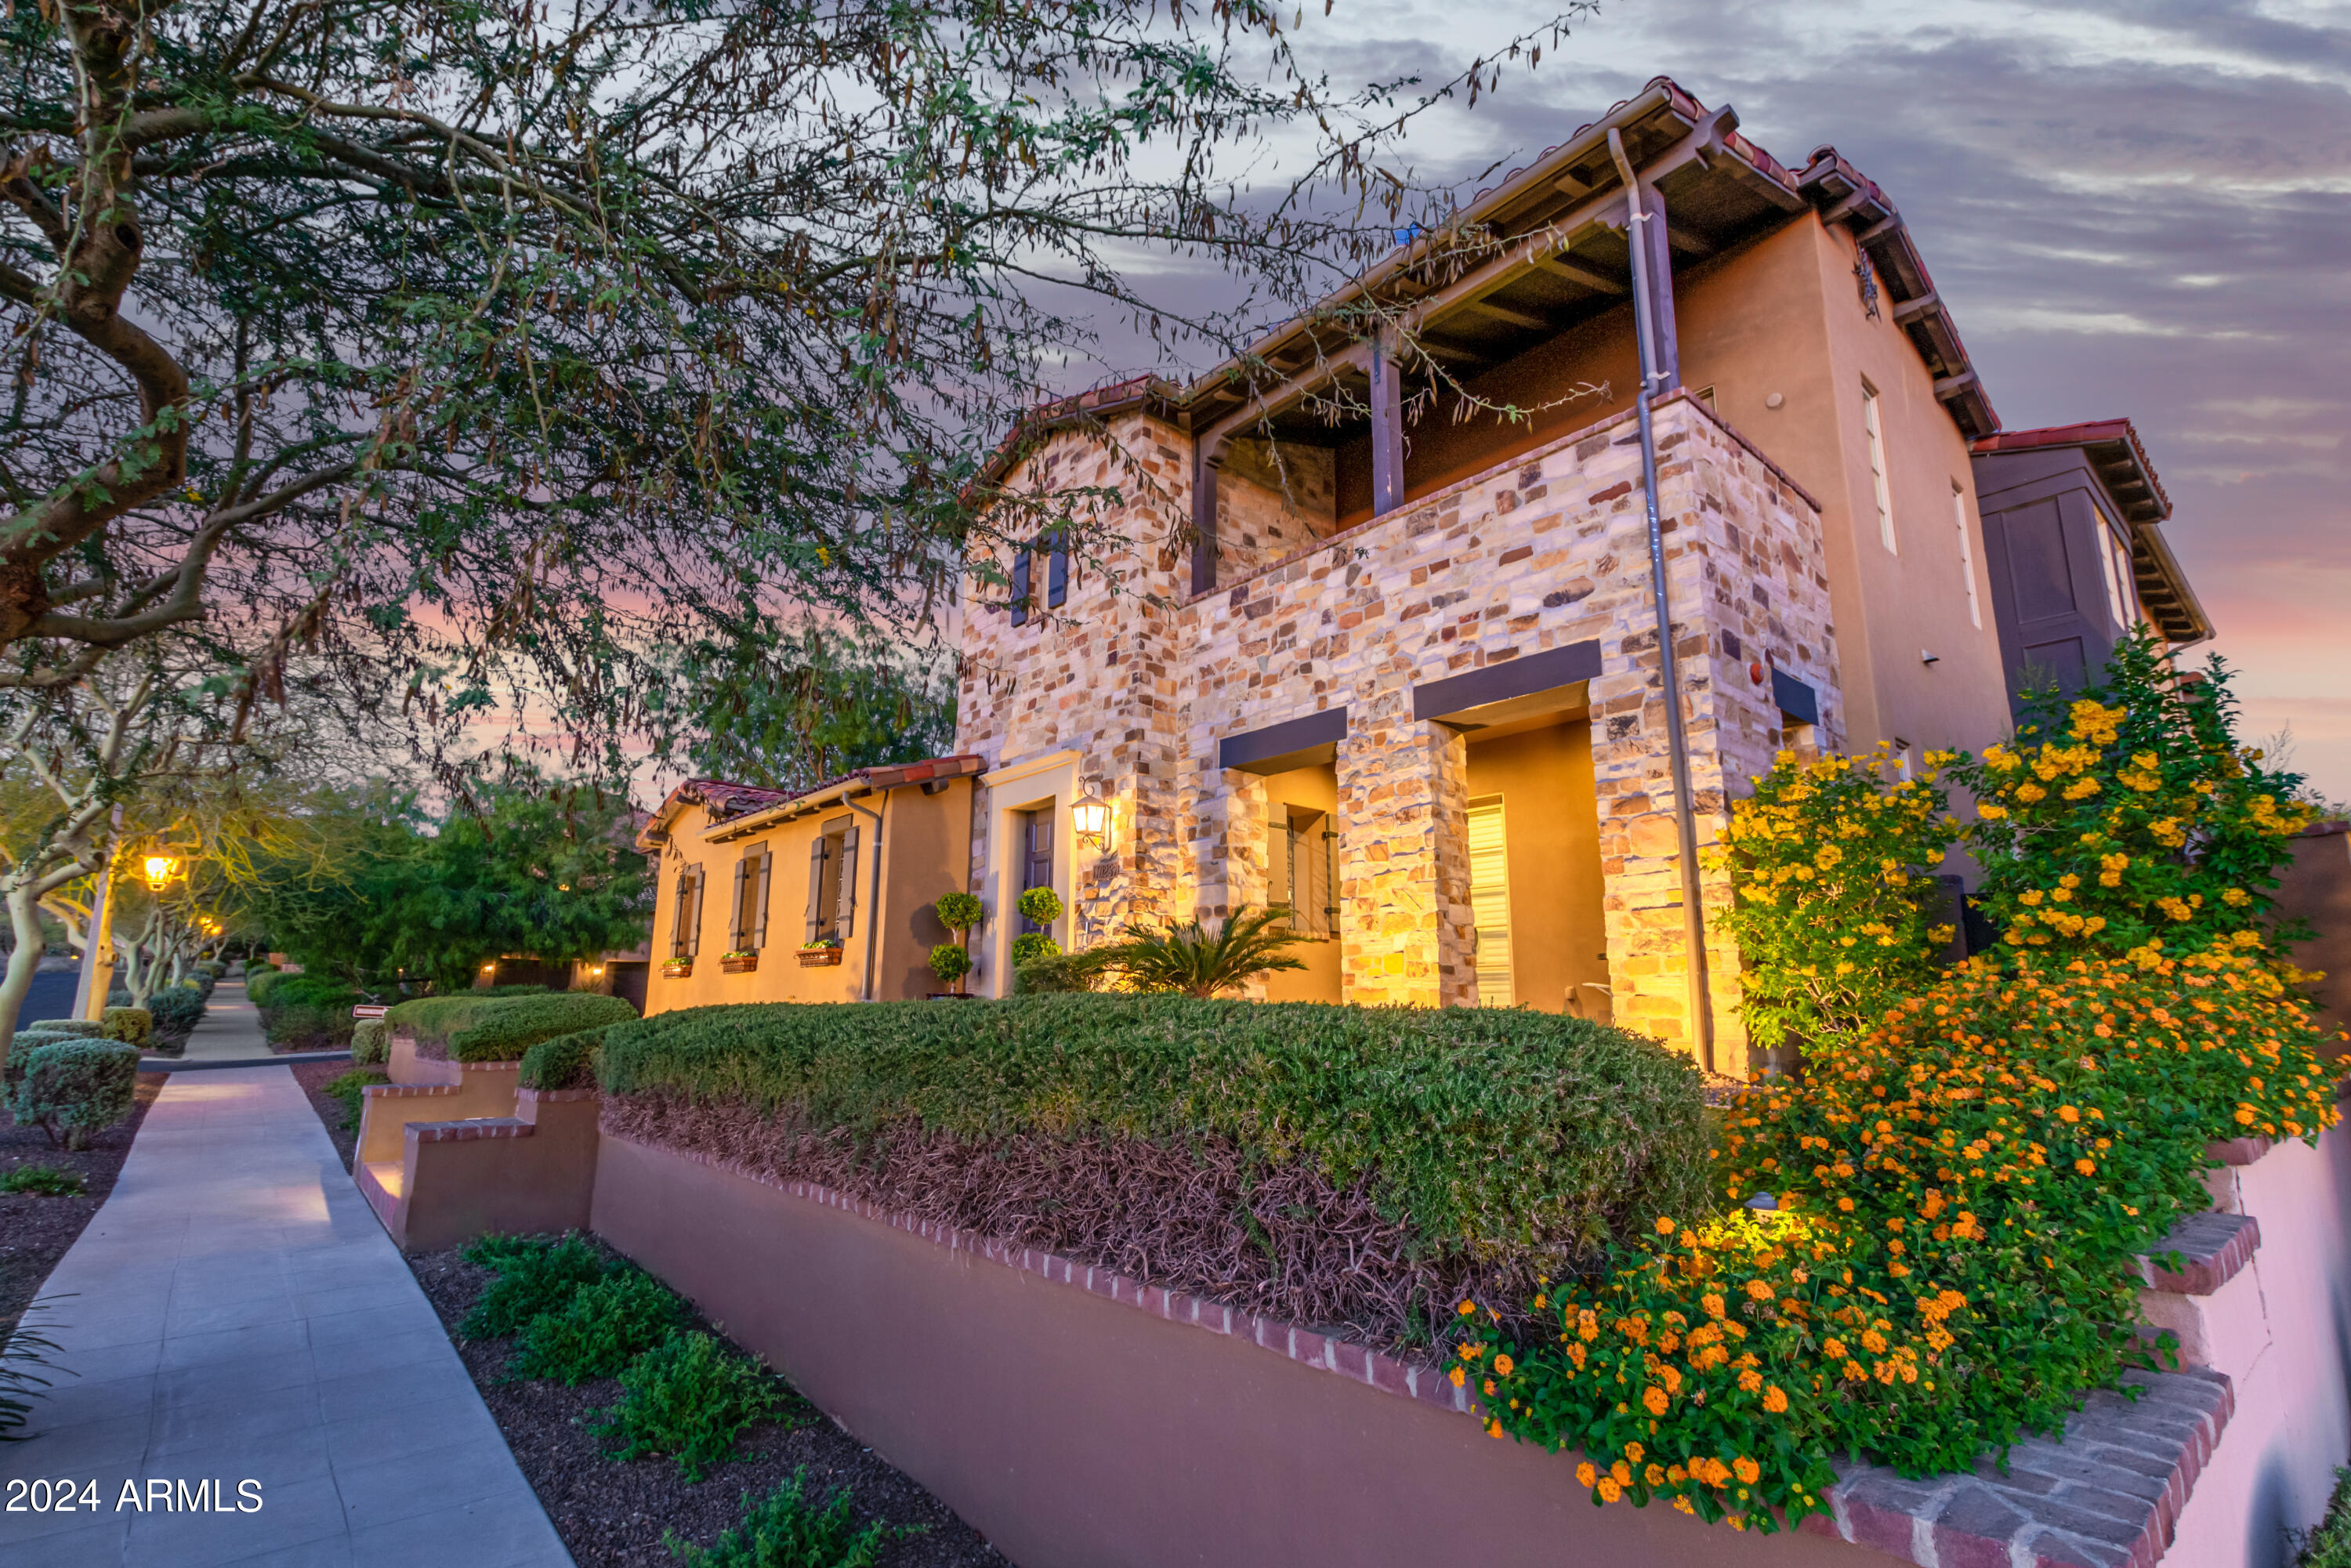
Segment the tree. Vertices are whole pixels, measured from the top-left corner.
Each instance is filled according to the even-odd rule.
[[[298,867],[283,879],[266,879],[246,902],[247,914],[304,967],[370,982],[400,975],[428,979],[444,990],[463,988],[484,961],[518,954],[559,963],[632,948],[646,939],[650,913],[643,858],[630,841],[633,822],[622,796],[589,786],[555,786],[525,778],[483,786],[434,823],[419,810],[413,793],[375,789],[321,806],[337,816],[341,858],[323,875]]]
[[[677,716],[688,760],[696,774],[797,792],[856,768],[943,756],[954,743],[956,695],[952,655],[934,647],[912,647],[859,636],[850,629],[810,626],[793,630],[747,627],[736,640],[704,640],[681,657],[677,689],[695,694],[692,707]]]
[[[1279,12],[1258,0],[1164,10],[1152,0],[935,0],[924,5],[654,0],[624,8],[446,0],[37,0],[0,19],[0,293],[16,343],[0,504],[0,685],[58,687],[174,627],[212,639],[247,697],[272,696],[286,660],[309,646],[453,736],[506,695],[528,695],[574,733],[608,742],[654,709],[673,665],[658,654],[811,603],[852,617],[907,607],[947,585],[978,530],[1027,538],[1055,526],[1082,548],[1090,491],[1001,494],[978,482],[981,451],[1088,343],[1087,322],[1041,304],[1040,280],[1146,323],[1160,340],[1237,351],[1260,319],[1307,306],[1387,246],[1413,187],[1373,159],[1425,107],[1497,75],[1500,55],[1400,101],[1416,78],[1343,92],[1297,67]],[[1176,255],[1209,258],[1231,279],[1220,309],[1187,312],[1142,288]],[[1301,181],[1259,190],[1226,179],[1222,158],[1297,147]]]

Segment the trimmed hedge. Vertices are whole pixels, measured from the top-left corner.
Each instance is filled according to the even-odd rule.
[[[384,1017],[355,1020],[351,1039],[352,1061],[357,1065],[381,1063],[388,1061],[391,1031]]]
[[[1518,1009],[1391,1009],[1112,994],[1042,995],[962,1003],[767,1004],[680,1009],[604,1031],[599,1077],[617,1128],[641,1136],[749,1141],[777,1170],[806,1168],[810,1179],[866,1182],[878,1202],[967,1204],[961,1223],[990,1224],[1023,1209],[961,1196],[1014,1179],[1061,1195],[1052,1224],[1086,1208],[1108,1264],[1149,1255],[1155,1278],[1210,1291],[1226,1266],[1256,1270],[1266,1303],[1309,1311],[1283,1274],[1317,1273],[1320,1312],[1348,1312],[1376,1333],[1404,1333],[1433,1306],[1429,1292],[1473,1279],[1490,1290],[1588,1265],[1656,1215],[1696,1211],[1705,1202],[1707,1132],[1698,1076],[1687,1060],[1651,1040],[1588,1020]],[[1155,1197],[1219,1184],[1230,1201],[1155,1246],[1115,1246],[1166,1223]],[[1270,1208],[1257,1195],[1288,1193]]]
[[[12,1051],[8,1064],[11,1113],[19,1124],[41,1126],[52,1143],[72,1150],[87,1149],[90,1136],[126,1119],[133,1108],[140,1054],[136,1047],[120,1041],[74,1038],[48,1040],[22,1051]]]
[[[131,1006],[110,1006],[104,1009],[100,1026],[105,1037],[136,1047],[146,1045],[153,1031],[155,1016],[148,1008]]]
[[[546,1092],[594,1088],[597,1081],[597,1059],[602,1038],[612,1024],[556,1037],[532,1045],[523,1055],[519,1081],[521,1087]]]
[[[160,990],[151,997],[148,1006],[156,1037],[161,1040],[184,1040],[206,1014],[206,1002],[197,988],[183,986]]]
[[[636,1009],[622,998],[585,992],[550,993],[541,992],[497,997],[469,994],[422,998],[399,1004],[385,1014],[388,1024],[413,1031],[422,1051],[463,1061],[517,1061],[534,1044],[586,1029],[636,1019]]]

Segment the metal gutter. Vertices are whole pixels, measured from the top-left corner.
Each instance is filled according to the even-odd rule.
[[[1649,248],[1639,225],[1665,220],[1662,209],[1651,214],[1617,130],[1607,131],[1607,146],[1625,184],[1632,225],[1630,248],[1637,340],[1643,379],[1635,403],[1646,506],[1646,536],[1653,580],[1653,600],[1667,716],[1671,779],[1674,792],[1687,965],[1688,1007],[1700,1064],[1708,1071],[1717,1071],[1706,959],[1705,931],[1687,742],[1671,621],[1662,530],[1652,402],[1658,392]]]

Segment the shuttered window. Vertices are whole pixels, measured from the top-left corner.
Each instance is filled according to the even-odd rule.
[[[1953,512],[1957,535],[1958,553],[1971,624],[1980,630],[1983,624],[1976,579],[1976,570],[1971,544],[1965,493],[1958,482],[1952,484]]]
[[[674,957],[691,958],[698,952],[698,939],[705,872],[698,865],[682,868],[676,880],[673,914],[671,953]]]
[[[1881,398],[1876,389],[1865,381],[1863,384],[1865,444],[1872,475],[1876,506],[1883,547],[1889,552],[1898,552],[1890,493],[1886,444],[1882,426]]]
[[[1012,570],[1010,620],[1015,626],[1025,624],[1029,618],[1031,569],[1030,552],[1025,548],[1015,553]]]
[[[1056,529],[1041,542],[1050,547],[1046,602],[1049,606],[1060,607],[1066,600],[1069,571],[1069,561],[1065,533]]]
[[[758,951],[765,946],[767,920],[773,857],[764,845],[747,852],[736,865],[729,940],[734,950]]]
[[[1470,804],[1468,816],[1472,912],[1475,924],[1475,967],[1479,1006],[1514,1005],[1505,828],[1502,802],[1499,797]]]
[[[807,943],[832,940],[846,942],[853,933],[855,919],[855,882],[859,836],[853,821],[835,821],[810,845]]]

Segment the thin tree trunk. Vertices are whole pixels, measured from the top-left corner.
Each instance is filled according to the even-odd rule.
[[[46,948],[40,923],[39,895],[34,884],[19,883],[7,887],[5,902],[16,945],[0,984],[0,1082],[5,1082],[5,1069],[19,1012],[27,997]]]

